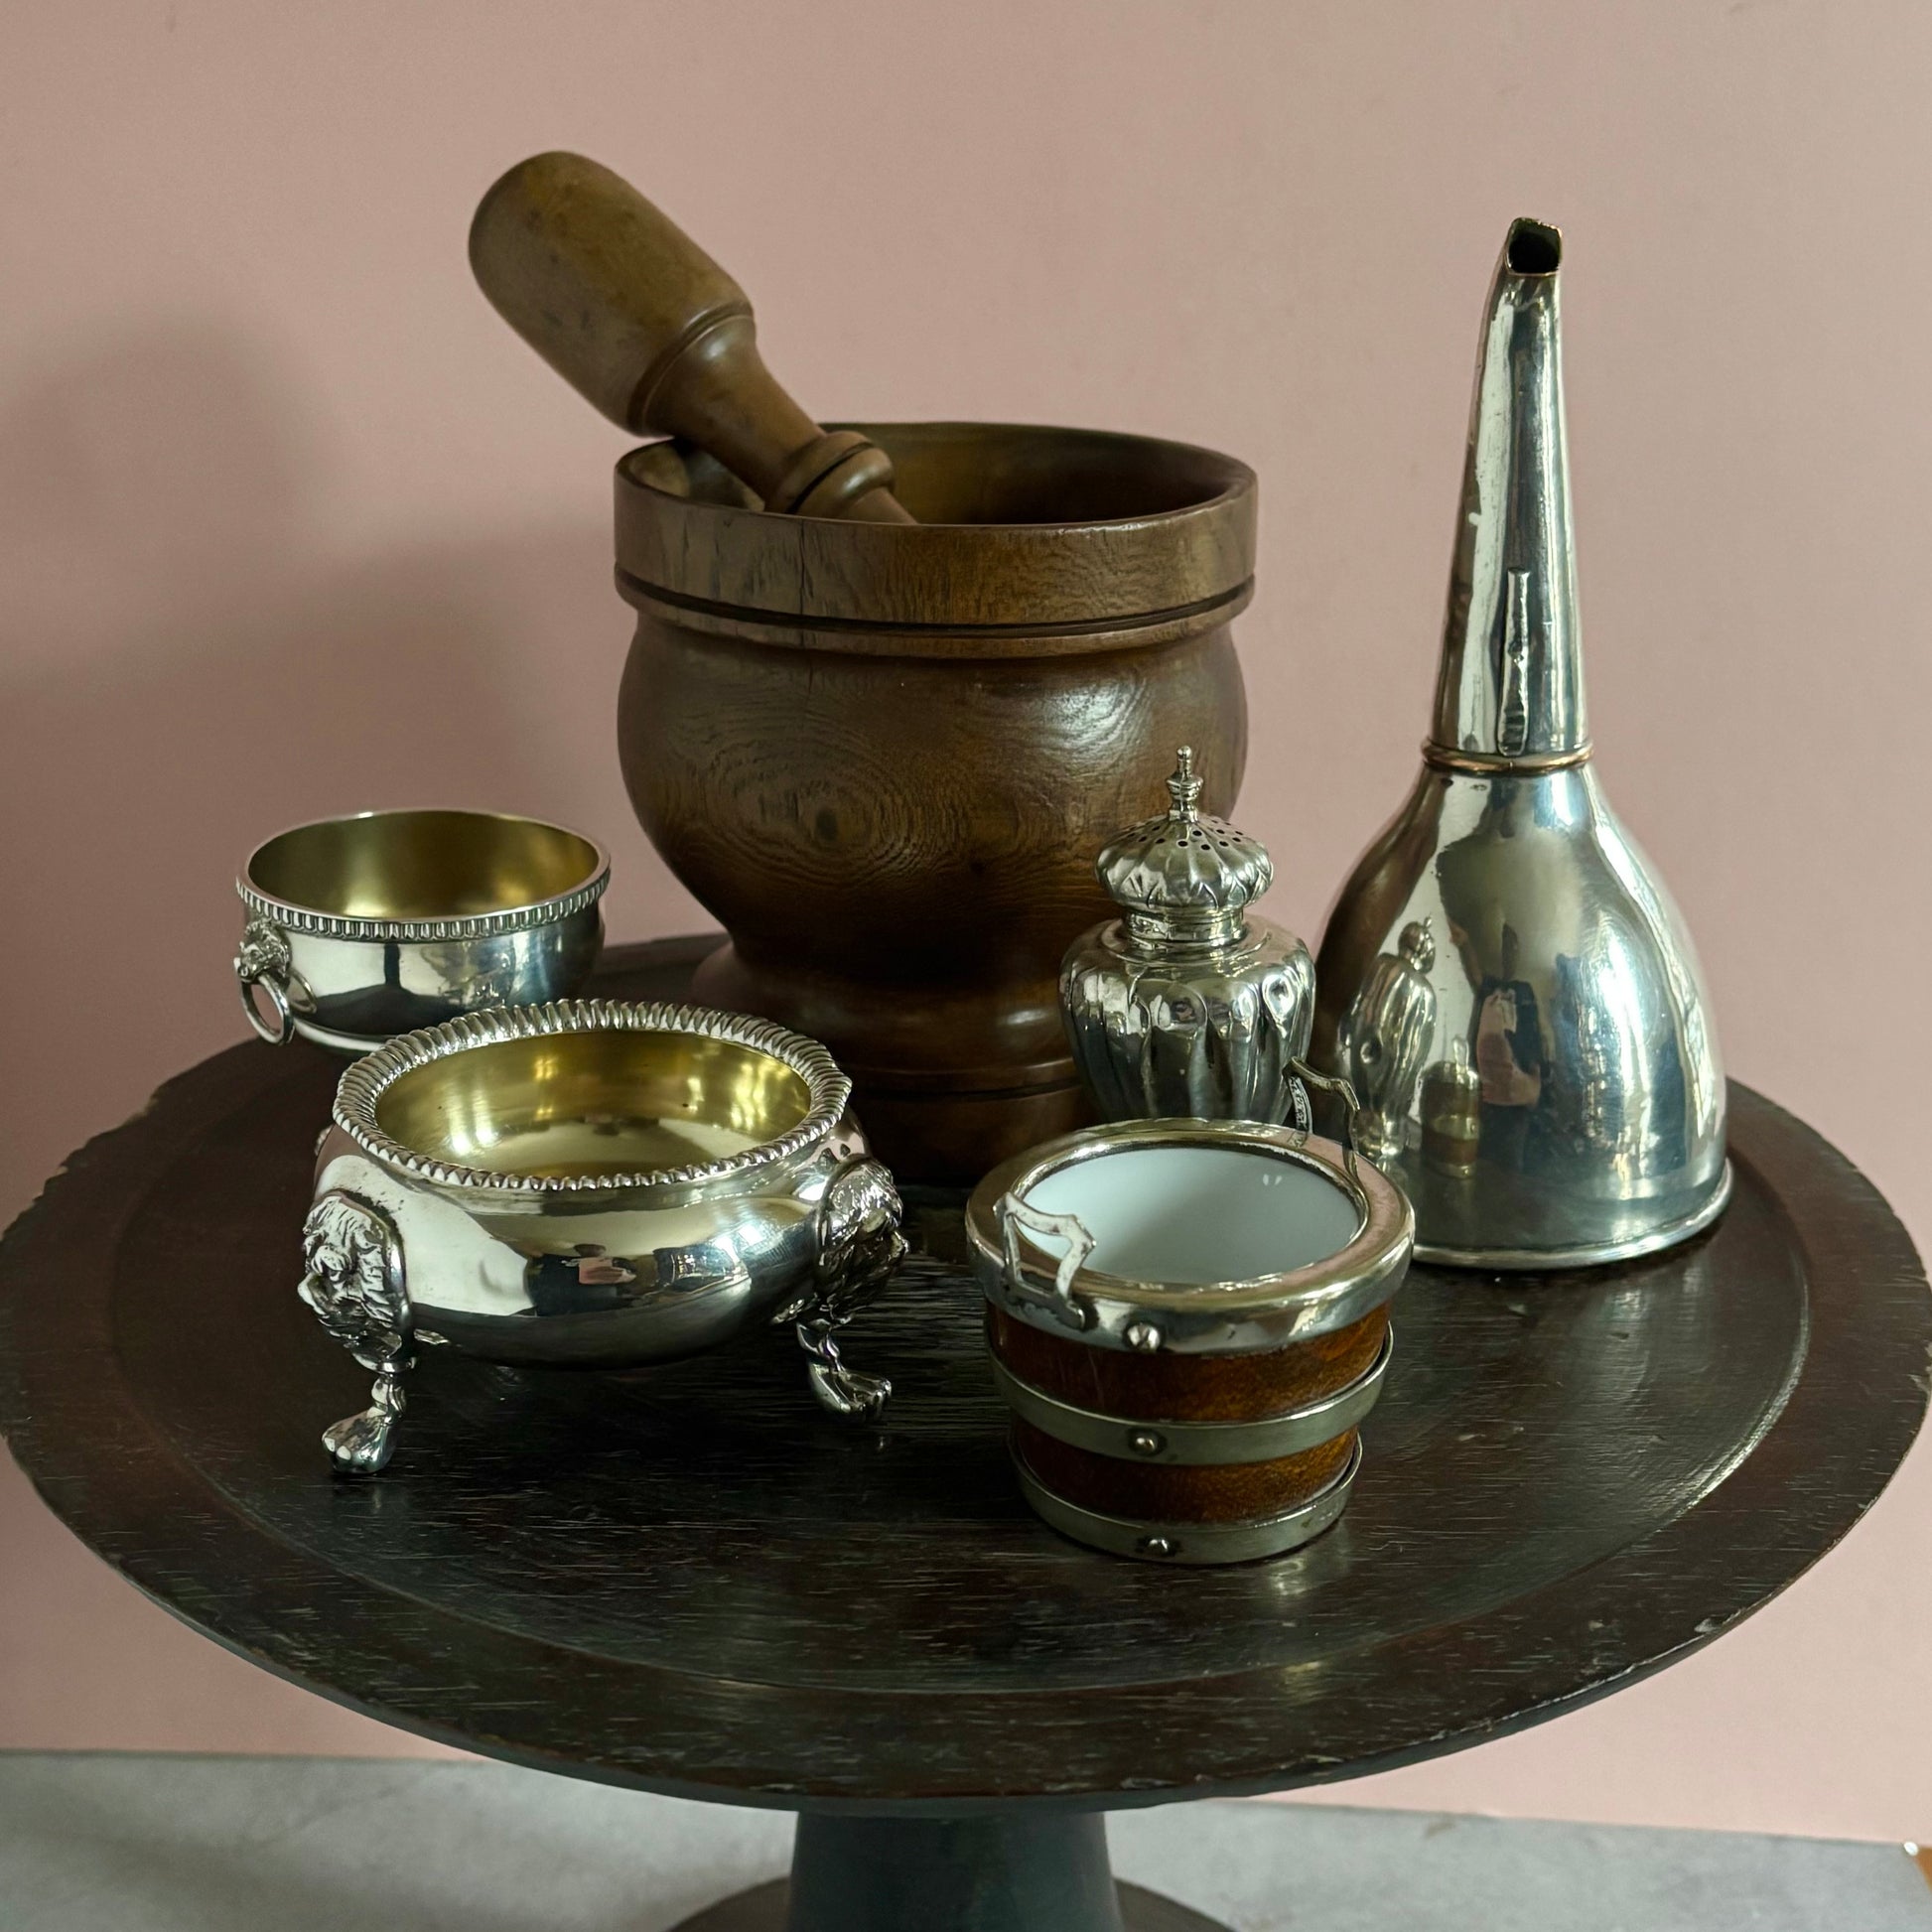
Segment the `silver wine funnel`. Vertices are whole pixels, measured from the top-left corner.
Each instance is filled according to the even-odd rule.
[[[1562,396],[1557,229],[1523,218],[1511,225],[1484,315],[1433,727],[1415,789],[1344,885],[1318,952],[1313,1061],[1354,1084],[1361,1142],[1414,1200],[1418,1259],[1484,1269],[1552,1269],[1618,1260],[1675,1244],[1711,1223],[1729,1195],[1724,1080],[1695,953],[1675,905],[1601,794],[1587,727]]]

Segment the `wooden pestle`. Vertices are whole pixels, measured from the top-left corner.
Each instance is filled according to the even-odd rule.
[[[677,436],[703,449],[757,493],[770,511],[900,524],[913,521],[894,495],[892,459],[858,431],[823,431],[771,376],[759,353],[753,309],[741,288],[671,221],[617,174],[582,156],[552,151],[519,163],[493,185],[480,204],[470,234],[471,265],[485,296],[515,331],[603,413],[631,432]]]

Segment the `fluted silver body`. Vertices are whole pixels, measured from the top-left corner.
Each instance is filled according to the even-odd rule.
[[[1280,1123],[1307,1109],[1290,1064],[1307,1052],[1314,1000],[1314,964],[1302,940],[1247,909],[1273,883],[1273,867],[1263,846],[1224,821],[1200,814],[1191,752],[1182,747],[1170,787],[1172,810],[1124,833],[1101,853],[1095,870],[1124,914],[1087,930],[1064,956],[1060,981],[1061,1008],[1074,1057],[1098,1110],[1107,1121],[1183,1117]]]
[[[1696,958],[1677,908],[1601,794],[1587,734],[1562,394],[1556,229],[1519,219],[1507,239],[1485,312],[1434,718],[1416,787],[1345,884],[1319,948],[1313,1061],[1363,1094],[1363,1143],[1413,1198],[1421,1259],[1482,1268],[1551,1268],[1608,1261],[1665,1247],[1708,1225],[1728,1195],[1723,1075]]]
[[[1258,918],[1251,918],[1239,942],[1199,948],[1191,959],[1166,945],[1141,947],[1124,919],[1107,923],[1076,943],[1062,969],[1061,996],[1076,1062],[1101,1114],[1108,1120],[1184,1117],[1283,1123],[1294,1109],[1290,1061],[1307,1050],[1314,994],[1314,968],[1302,940]]]

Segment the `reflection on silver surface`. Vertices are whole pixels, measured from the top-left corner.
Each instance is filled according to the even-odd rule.
[[[848,1110],[850,1083],[821,1044],[760,1020],[682,1006],[594,1001],[494,1010],[400,1037],[349,1068],[339,1088],[334,1125],[320,1144],[300,1294],[333,1337],[378,1376],[369,1411],[335,1426],[324,1441],[344,1473],[373,1474],[386,1463],[416,1341],[505,1364],[621,1368],[690,1356],[759,1325],[792,1325],[819,1405],[845,1418],[876,1419],[892,1386],[843,1362],[835,1337],[904,1254],[898,1196]]]
[[[965,1230],[972,1271],[986,1300],[1016,1319],[1051,1332],[1069,1332],[1102,1349],[1180,1354],[1270,1353],[1348,1326],[1393,1299],[1408,1271],[1415,1227],[1409,1201],[1374,1167],[1358,1163],[1349,1149],[1278,1124],[1172,1119],[1122,1122],[1076,1131],[1018,1155],[985,1175],[966,1204]],[[1131,1280],[1086,1265],[1106,1227],[1087,1228],[1076,1216],[1041,1213],[1028,1198],[1035,1187],[1086,1163],[1139,1150],[1245,1151],[1317,1175],[1351,1204],[1360,1223],[1351,1241],[1315,1261],[1265,1277],[1209,1283]],[[1035,1237],[1069,1240],[1065,1253],[1055,1253]],[[1183,1241],[1198,1238],[1193,1222],[1179,1228]]]
[[[1378,1162],[1403,1150],[1419,1081],[1436,1030],[1436,998],[1429,979],[1437,951],[1427,917],[1404,926],[1395,951],[1381,953],[1341,1018],[1336,1038],[1339,1075],[1352,1083],[1361,1103],[1353,1124],[1360,1151]]]
[[[1423,1078],[1421,1150],[1425,1164],[1454,1177],[1466,1177],[1473,1170],[1480,1143],[1480,1081],[1469,1061],[1466,1042],[1460,1037],[1449,1040],[1448,1056],[1431,1066]]]
[[[1724,1081],[1693,947],[1670,897],[1607,805],[1590,762],[1570,516],[1558,320],[1559,234],[1536,222],[1512,225],[1485,316],[1434,724],[1416,788],[1344,886],[1319,951],[1312,1058],[1357,1083],[1386,1168],[1415,1201],[1419,1258],[1473,1266],[1538,1268],[1607,1261],[1665,1246],[1708,1224],[1727,1198]],[[1426,926],[1429,957],[1412,940]]]
[[[1067,1035],[1084,1083],[1104,1120],[1175,1117],[1281,1123],[1292,1115],[1308,1125],[1308,1105],[1292,1064],[1307,1052],[1314,996],[1313,964],[1303,941],[1250,909],[1274,881],[1266,848],[1224,820],[1198,812],[1201,784],[1189,748],[1181,747],[1168,786],[1172,809],[1121,834],[1100,852],[1095,872],[1124,916],[1094,926],[1073,942],[1062,962],[1059,997]]]
[[[603,932],[600,902],[609,881],[609,863],[595,841],[541,821],[481,811],[376,811],[300,826],[267,841],[251,855],[236,885],[248,916],[233,963],[245,1017],[260,1037],[279,1045],[297,1035],[333,1049],[364,1054],[395,1035],[494,1006],[536,1004],[578,991],[596,964]]]

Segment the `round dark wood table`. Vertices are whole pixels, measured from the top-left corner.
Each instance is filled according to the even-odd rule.
[[[1711,1233],[1659,1259],[1542,1279],[1416,1270],[1394,1309],[1399,1341],[1349,1510],[1329,1534],[1276,1562],[1181,1574],[1067,1544],[1028,1513],[1009,1469],[953,1196],[911,1195],[912,1258],[846,1337],[846,1355],[897,1384],[884,1426],[853,1429],[816,1409],[786,1335],[628,1375],[509,1370],[430,1351],[415,1374],[393,1464],[369,1482],[334,1476],[319,1432],[364,1400],[367,1380],[294,1298],[313,1148],[343,1063],[315,1049],[247,1042],[173,1079],[139,1116],[79,1151],[0,1244],[0,1423],[50,1507],[125,1578],[198,1629],[261,1666],[391,1724],[492,1756],[592,1779],[801,1814],[792,1876],[701,1914],[705,1931],[1182,1932],[1207,1920],[1110,1877],[1101,1813],[1196,1797],[1272,1791],[1393,1767],[1553,1717],[1685,1656],[1763,1603],[1830,1549],[1872,1503],[1912,1443],[1925,1407],[1932,1305],[1913,1246],[1877,1192],[1818,1135],[1747,1088],[1731,1088],[1735,1200]],[[598,990],[622,997],[675,997],[709,940],[614,950]]]

